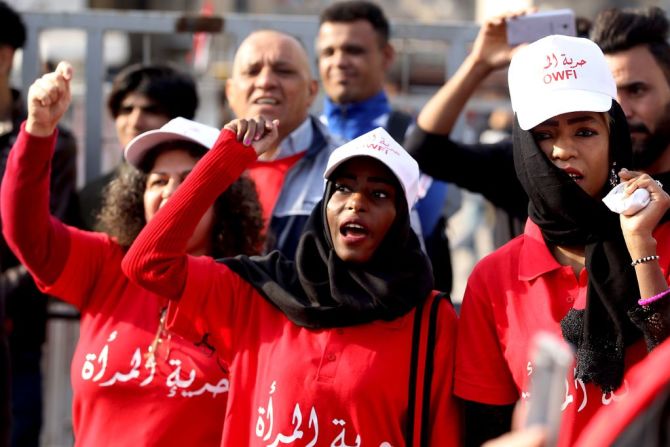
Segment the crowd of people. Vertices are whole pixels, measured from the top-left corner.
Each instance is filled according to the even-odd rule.
[[[551,35],[515,48],[506,42],[506,23],[527,11],[487,19],[462,65],[414,117],[392,107],[383,83],[394,58],[389,21],[380,7],[366,0],[334,2],[321,13],[315,45],[320,79],[325,95],[321,117],[311,113],[319,90],[304,44],[290,34],[268,29],[254,31],[239,44],[224,91],[234,118],[219,129],[194,121],[199,99],[193,77],[169,64],[131,64],[116,75],[108,101],[123,159],[113,171],[76,191],[76,143],[61,122],[71,103],[72,66],[64,61],[32,83],[24,98],[8,84],[13,56],[26,38],[20,15],[0,0],[0,217],[2,224],[0,266],[0,446],[39,446],[42,406],[40,360],[49,297],[67,302],[79,311],[80,335],[71,364],[73,434],[75,445],[330,446],[662,446],[668,443],[670,296],[670,22],[659,7],[605,10],[574,36]],[[500,209],[499,249],[480,261],[470,275],[459,312],[449,300],[453,277],[443,210],[447,182],[482,195]],[[511,137],[492,144],[463,145],[449,136],[469,98],[491,72],[506,68],[513,120]],[[574,351],[573,365],[560,381],[560,426],[523,426],[524,415],[541,403],[533,385],[541,367],[532,355],[536,335],[548,333]],[[637,209],[612,211],[604,201],[622,188],[621,200],[644,196]]]

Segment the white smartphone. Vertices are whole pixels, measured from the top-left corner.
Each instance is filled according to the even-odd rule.
[[[531,376],[530,393],[526,418],[525,426],[540,425],[544,426],[547,432],[547,437],[545,447],[554,447],[557,443],[562,414],[561,406],[565,397],[565,388],[569,370],[573,367],[574,355],[569,345],[555,335],[542,332],[534,337],[531,345],[533,350],[532,360],[533,372]]]
[[[572,36],[576,36],[576,22],[574,12],[570,9],[559,9],[561,10],[544,11],[511,18],[506,20],[507,40],[509,45],[513,46],[523,43],[532,42],[548,35],[558,34]]]

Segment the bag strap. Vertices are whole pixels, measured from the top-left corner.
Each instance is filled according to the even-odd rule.
[[[433,291],[428,300],[419,304],[415,310],[413,325],[408,391],[408,403],[406,437],[406,446],[411,447],[423,447],[429,445],[430,437],[430,405],[434,363],[434,352],[436,340],[438,315],[441,302],[446,301],[451,305],[449,295],[443,292]],[[429,313],[424,312],[425,307],[429,307]]]

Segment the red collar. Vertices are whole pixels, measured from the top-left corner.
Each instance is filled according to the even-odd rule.
[[[525,226],[523,242],[519,256],[519,280],[524,281],[530,281],[544,274],[562,267],[556,259],[552,255],[544,240],[540,229],[535,223],[528,219]]]

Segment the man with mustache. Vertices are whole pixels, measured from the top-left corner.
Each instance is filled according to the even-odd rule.
[[[634,162],[638,169],[643,170],[659,179],[666,185],[666,190],[670,185],[670,46],[667,41],[670,25],[664,11],[656,6],[639,9],[609,9],[602,12],[595,19],[590,37],[602,48],[617,85],[617,98],[625,113],[630,129],[634,152]]]
[[[225,90],[230,107],[237,118],[252,119],[260,116],[269,121],[279,119],[278,142],[249,168],[248,173],[255,182],[262,208],[267,233],[266,250],[279,249],[289,258],[293,258],[299,237],[313,207],[321,200],[324,184],[322,176],[330,153],[335,147],[324,125],[308,112],[317,94],[318,85],[311,73],[308,56],[302,44],[295,37],[274,30],[258,30],[247,36],[237,49],[234,59],[231,77],[226,81]]]

